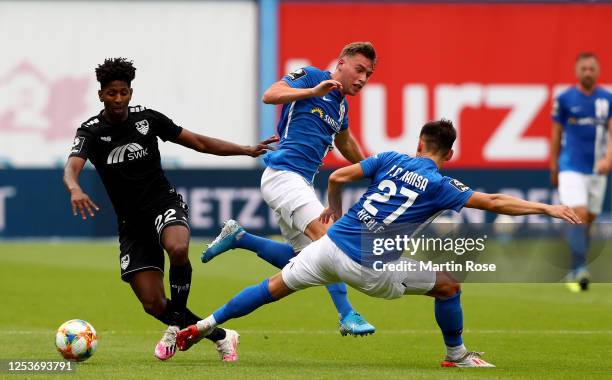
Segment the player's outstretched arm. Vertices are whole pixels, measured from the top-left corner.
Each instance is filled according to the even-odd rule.
[[[342,189],[345,184],[363,179],[364,175],[361,164],[357,163],[334,171],[330,176],[328,182],[328,201],[329,205],[321,214],[319,220],[326,225],[330,221],[330,217],[337,221],[342,215]]]
[[[342,89],[342,84],[335,80],[330,79],[321,82],[313,88],[294,88],[290,86],[282,80],[274,83],[264,92],[262,99],[263,103],[268,104],[284,104],[313,97],[321,97],[336,89]]]
[[[275,149],[269,145],[279,140],[278,136],[273,136],[261,142],[254,146],[239,145],[231,142],[215,138],[194,133],[184,128],[177,138],[172,141],[174,142],[202,153],[207,153],[219,156],[246,155],[253,157],[257,157],[265,153],[269,150]]]
[[[99,212],[99,208],[79,186],[78,178],[85,164],[85,159],[78,157],[70,157],[67,162],[64,171],[63,181],[67,190],[70,193],[72,212],[75,217],[78,211],[84,221],[87,219],[87,214],[94,218],[94,210]]]
[[[563,219],[572,224],[578,224],[582,223],[580,219],[570,207],[562,205],[552,205],[541,203],[528,201],[504,194],[491,194],[479,192],[474,192],[466,202],[465,207],[480,209],[489,211],[500,214],[512,215],[545,214],[555,218]]]
[[[352,163],[357,163],[361,161],[365,158],[358,144],[347,129],[337,134],[334,140],[334,143],[342,155],[345,158]]]

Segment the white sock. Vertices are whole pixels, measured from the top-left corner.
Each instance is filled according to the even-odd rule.
[[[197,322],[196,325],[199,331],[206,334],[206,335],[211,332],[218,325],[213,315],[212,314],[210,315],[204,319]]]
[[[464,344],[462,344],[454,347],[446,346],[447,352],[447,357],[452,360],[455,360],[460,358],[466,354],[467,350]]]

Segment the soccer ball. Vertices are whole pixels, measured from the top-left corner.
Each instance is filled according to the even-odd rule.
[[[58,351],[66,360],[80,362],[85,360],[92,356],[96,349],[97,345],[97,337],[96,332],[92,325],[83,320],[77,319],[73,319],[62,324],[58,329],[56,335],[55,343]]]

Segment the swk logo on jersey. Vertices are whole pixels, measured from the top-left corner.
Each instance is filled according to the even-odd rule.
[[[139,121],[135,123],[137,131],[144,135],[145,135],[148,133],[149,129],[149,125],[148,120],[144,119],[146,120]]]
[[[116,164],[124,162],[126,159],[129,161],[137,159],[144,157],[148,155],[147,149],[136,143],[131,143],[113,149],[109,154],[107,160],[107,164]]]

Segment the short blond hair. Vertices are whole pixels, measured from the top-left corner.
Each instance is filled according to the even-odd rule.
[[[374,47],[371,42],[366,41],[364,42],[353,42],[346,45],[342,50],[340,54],[339,59],[347,56],[352,56],[360,54],[367,58],[371,60],[373,64],[376,64],[376,52]]]

